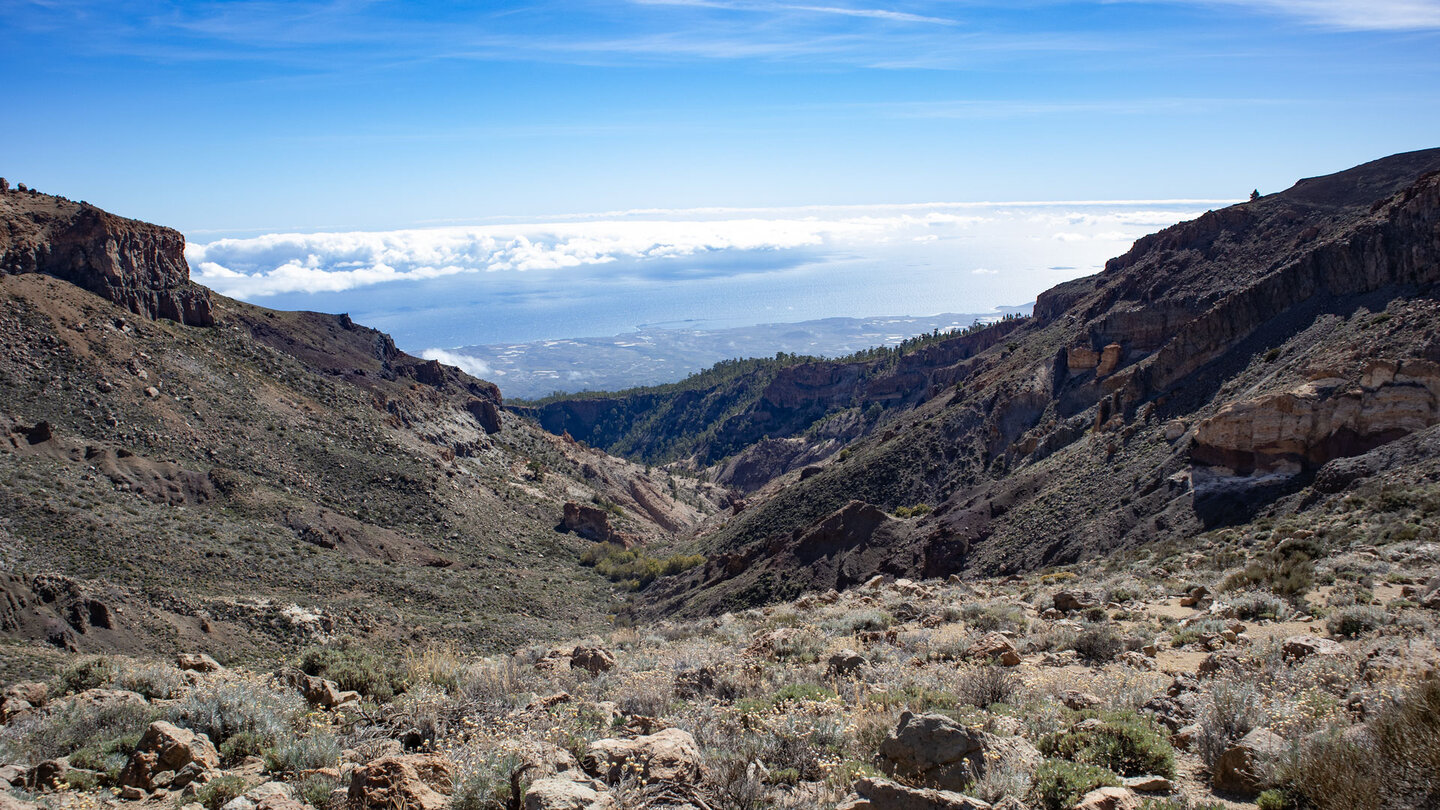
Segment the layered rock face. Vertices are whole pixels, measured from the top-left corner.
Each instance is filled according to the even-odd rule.
[[[1199,424],[1191,457],[1203,463],[1230,468],[1239,473],[1274,470],[1288,462],[1318,466],[1332,459],[1356,455],[1410,433],[1440,423],[1440,364],[1427,360],[1408,359],[1403,361],[1381,360],[1369,362],[1359,383],[1335,376],[1318,379],[1289,390],[1225,405],[1217,414]]]
[[[11,191],[0,193],[0,270],[7,274],[40,273],[64,279],[147,318],[172,320],[186,325],[209,326],[215,323],[209,291],[191,282],[184,254],[184,237],[175,230],[115,216],[89,205],[39,193]]]

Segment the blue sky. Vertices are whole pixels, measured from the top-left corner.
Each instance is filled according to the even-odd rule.
[[[64,2],[9,0],[0,4],[1,173],[41,188],[178,228],[195,240],[278,231],[383,229],[638,208],[896,203],[953,200],[1231,198],[1258,186],[1264,191],[1390,153],[1436,145],[1440,124],[1440,3],[1429,0],[1161,0],[1129,2],[802,0],[659,0],[654,2],[428,3],[368,2]]]
[[[1095,271],[1139,236],[1231,201],[1397,152],[1440,145],[1440,0],[788,0],[668,0],[502,3],[0,0],[0,176],[183,231],[196,277],[220,292],[275,307],[343,311],[390,332],[408,350],[621,333],[641,323],[682,322],[708,328],[836,316],[923,315],[1022,304],[1052,284]]]

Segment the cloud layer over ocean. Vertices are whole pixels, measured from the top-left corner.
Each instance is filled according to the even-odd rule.
[[[346,311],[395,333],[398,340],[423,341],[426,347],[618,333],[644,322],[698,319],[731,325],[827,317],[985,310],[996,305],[1022,303],[1053,283],[1097,270],[1105,259],[1123,252],[1135,238],[1197,214],[1223,201],[1056,202],[1052,203],[950,203],[762,209],[650,210],[555,218],[540,223],[493,223],[373,232],[281,233],[189,244],[186,254],[197,280],[226,295],[278,307]]]
[[[697,271],[676,270],[672,263],[658,262],[707,254],[794,250],[804,248],[850,249],[902,240],[921,242],[980,236],[1120,243],[1177,220],[1174,201],[1159,201],[1152,208],[1130,202],[1105,211],[1111,204],[1078,203],[989,205],[962,204],[743,210],[649,211],[598,219],[535,224],[458,226],[376,232],[284,233],[188,245],[186,253],[198,280],[227,295],[252,299],[283,293],[336,292],[388,282],[421,280],[465,273],[551,271],[630,260],[627,271],[644,276],[694,276]],[[744,267],[731,267],[727,272],[744,273]]]

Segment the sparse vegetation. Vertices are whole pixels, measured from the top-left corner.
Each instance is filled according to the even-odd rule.
[[[624,584],[630,590],[641,590],[659,577],[677,574],[703,564],[706,560],[703,555],[674,554],[661,558],[652,557],[640,549],[627,549],[620,545],[612,543],[599,543],[586,550],[581,559],[582,564],[594,567],[596,571],[612,581]]]

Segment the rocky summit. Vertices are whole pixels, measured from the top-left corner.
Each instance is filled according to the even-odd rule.
[[[574,808],[1044,808],[1424,808],[1440,806],[1440,287],[1440,149],[1393,156],[1198,217],[1142,239],[1098,274],[1041,293],[1030,315],[831,359],[792,356],[730,361],[671,385],[506,404],[493,384],[401,351],[389,337],[341,315],[269,310],[217,295],[190,281],[180,233],[26,189],[0,192],[0,809],[52,808]]]

